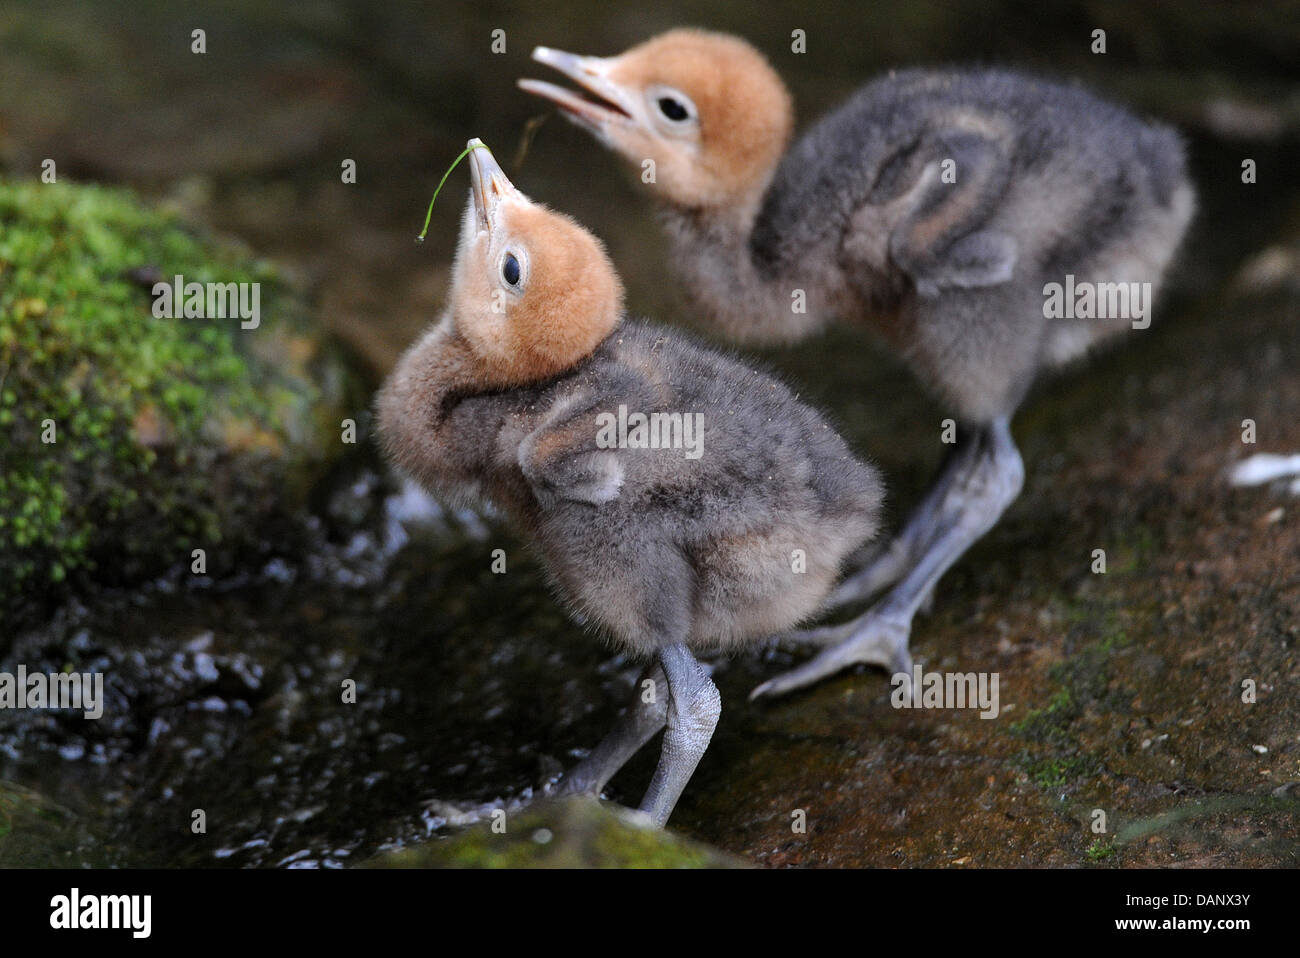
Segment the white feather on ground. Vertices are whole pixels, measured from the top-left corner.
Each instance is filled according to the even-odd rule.
[[[1289,485],[1289,492],[1293,495],[1300,495],[1300,454],[1286,456],[1268,453],[1257,453],[1233,465],[1229,473],[1229,479],[1234,486],[1252,486],[1264,484],[1284,477],[1298,477]]]

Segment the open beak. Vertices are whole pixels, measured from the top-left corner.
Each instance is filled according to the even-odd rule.
[[[477,137],[468,142],[473,201],[481,226],[490,232],[500,203],[504,197],[518,192],[506,176],[489,149]]]
[[[597,133],[602,133],[609,124],[631,122],[635,112],[632,97],[609,77],[615,60],[581,56],[545,47],[536,47],[531,56],[534,60],[552,67],[575,82],[594,98],[587,98],[573,91],[545,81],[522,79],[517,81],[519,88],[555,103],[566,118]]]

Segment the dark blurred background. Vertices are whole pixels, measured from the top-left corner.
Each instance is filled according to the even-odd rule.
[[[765,52],[792,88],[802,126],[838,103],[867,78],[895,66],[963,61],[1017,66],[1082,80],[1127,104],[1177,123],[1198,139],[1197,169],[1213,177],[1202,184],[1207,220],[1218,235],[1239,234],[1241,244],[1196,249],[1219,270],[1248,251],[1249,239],[1295,211],[1294,183],[1268,166],[1247,207],[1237,193],[1236,157],[1247,147],[1282,162],[1300,124],[1300,4],[1237,2],[927,2],[610,3],[605,0],[545,3],[227,2],[117,2],[110,4],[9,0],[0,14],[0,167],[13,176],[34,176],[43,157],[57,157],[64,176],[121,184],[179,204],[193,217],[246,239],[257,250],[293,267],[318,300],[323,318],[381,371],[439,306],[467,175],[455,173],[422,249],[411,243],[436,180],[471,135],[484,138],[526,192],[575,216],[605,239],[629,284],[631,310],[663,318],[684,311],[664,273],[663,245],[642,195],[617,162],[554,114],[542,124],[521,167],[514,162],[526,121],[551,111],[513,86],[517,77],[548,75],[528,57],[538,43],[606,56],[677,24],[739,32]],[[207,54],[190,53],[190,31],[206,30]],[[339,182],[343,158],[357,161],[356,185]],[[807,31],[807,54],[789,50],[793,29]],[[1090,53],[1093,29],[1106,30],[1107,53]],[[507,53],[489,52],[494,29],[506,30]]]

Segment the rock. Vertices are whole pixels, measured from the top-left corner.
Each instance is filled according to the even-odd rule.
[[[746,867],[744,862],[714,848],[650,827],[628,810],[580,798],[538,802],[507,818],[505,833],[494,833],[488,820],[449,838],[381,855],[367,862],[364,867],[381,868],[722,868]]]
[[[0,868],[67,868],[101,864],[101,859],[95,843],[74,813],[35,791],[0,779]]]
[[[349,375],[343,362],[309,326],[304,307],[273,269],[233,246],[192,232],[172,217],[141,205],[127,190],[0,180],[0,488],[0,616],[14,626],[33,618],[76,583],[130,583],[192,561],[192,550],[204,549],[207,575],[230,569],[236,556],[272,536],[275,522],[299,504],[321,466],[344,448],[338,439]],[[179,273],[188,283],[247,283],[249,307],[256,287],[258,320],[158,317],[153,306],[154,283],[172,283]]]

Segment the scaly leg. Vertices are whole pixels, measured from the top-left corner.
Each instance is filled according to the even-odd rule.
[[[598,798],[608,782],[666,723],[668,714],[668,687],[662,666],[656,663],[644,672],[637,683],[636,699],[621,717],[613,730],[589,755],[562,777],[555,787],[554,795],[585,794]],[[652,681],[653,701],[646,702],[643,693],[645,680]]]
[[[696,660],[684,644],[676,644],[660,650],[660,663],[667,678],[668,692],[667,724],[659,763],[640,808],[660,827],[664,825],[708,746],[721,711],[720,694],[706,671]]]
[[[952,486],[971,466],[971,461],[977,454],[978,444],[976,436],[963,431],[941,466],[938,476],[908,518],[903,528],[885,547],[869,557],[858,570],[845,578],[831,593],[823,605],[824,612],[867,600],[900,580],[916,563],[935,538],[938,517]]]
[[[979,429],[968,452],[956,454],[940,482],[944,490],[934,503],[931,518],[916,534],[925,544],[924,551],[889,594],[858,619],[802,634],[809,642],[834,642],[805,664],[762,683],[751,694],[751,699],[766,695],[780,695],[814,683],[856,663],[880,664],[895,673],[911,674],[911,656],[908,647],[912,619],[941,576],[985,533],[991,529],[1023,488],[1023,463],[1010,434],[1008,421],[1002,417]]]

